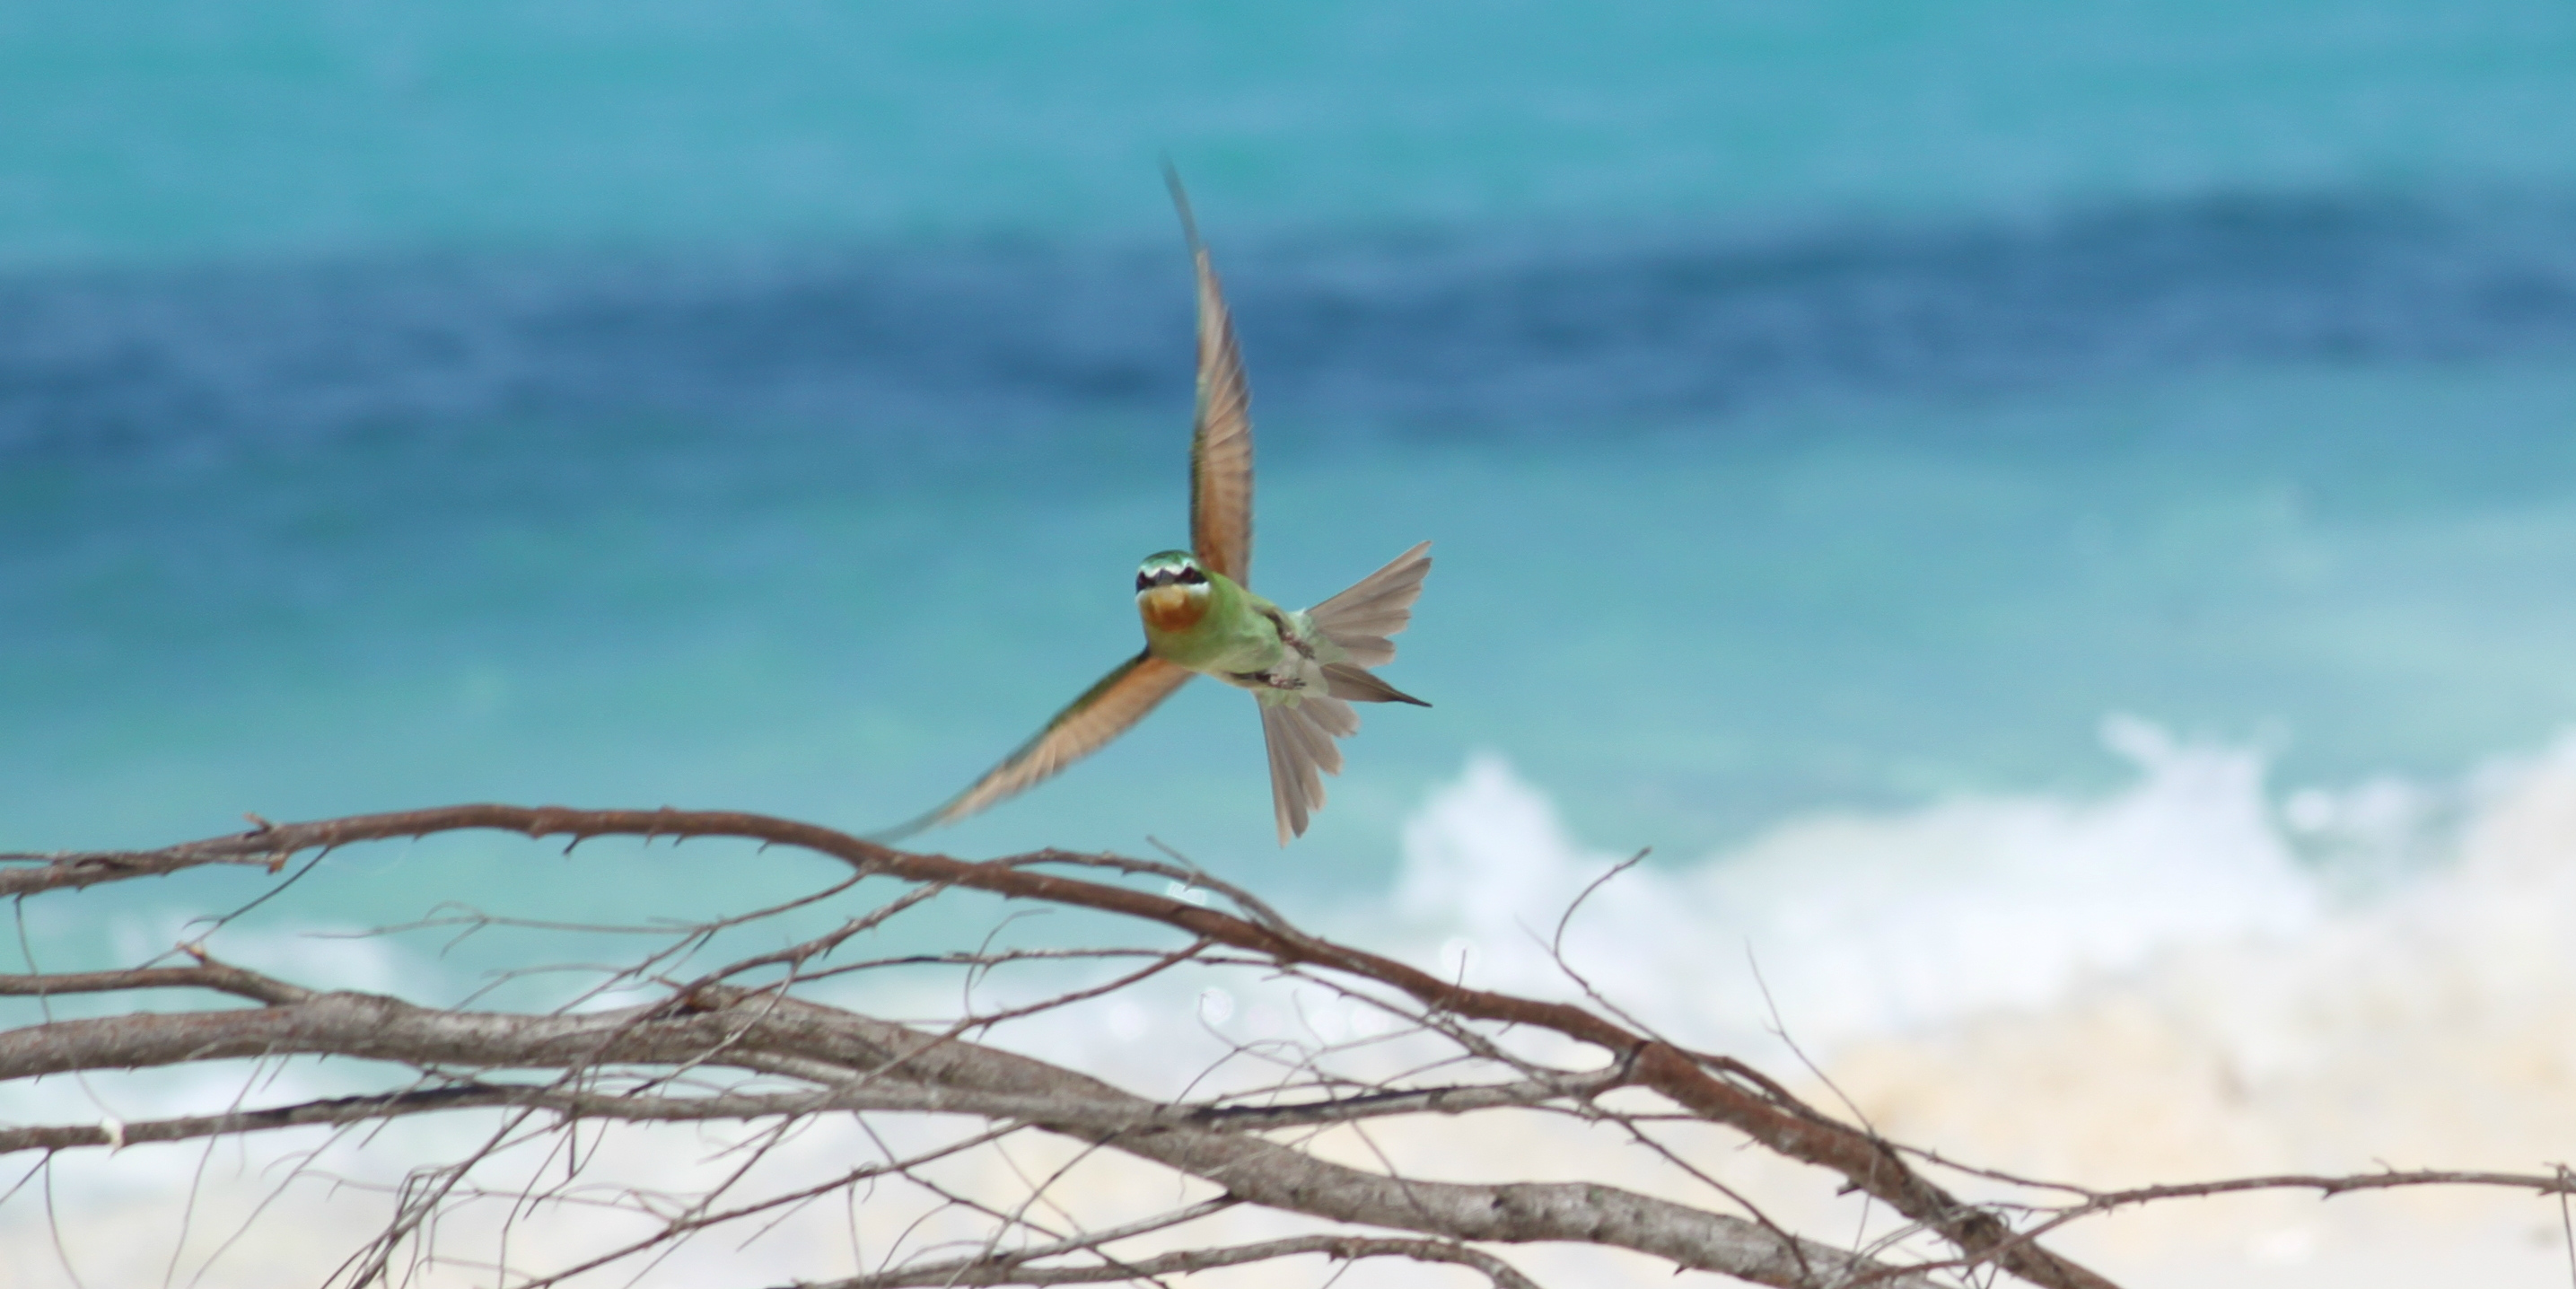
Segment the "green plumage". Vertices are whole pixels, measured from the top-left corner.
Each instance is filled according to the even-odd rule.
[[[1288,652],[1273,621],[1281,611],[1269,601],[1250,592],[1222,574],[1209,573],[1205,586],[1206,607],[1197,623],[1176,632],[1157,631],[1150,616],[1144,622],[1148,653],[1194,671],[1225,679],[1234,674],[1267,672],[1279,665]]]

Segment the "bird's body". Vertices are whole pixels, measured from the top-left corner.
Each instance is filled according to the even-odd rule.
[[[1149,654],[1193,671],[1228,680],[1234,675],[1269,671],[1290,651],[1281,639],[1278,607],[1220,573],[1209,575],[1189,552],[1171,551],[1148,557],[1138,570],[1136,600]]]
[[[1320,661],[1340,661],[1340,647],[1318,640],[1307,614],[1287,611],[1220,574],[1205,574],[1189,553],[1174,551],[1150,557],[1139,573],[1138,607],[1150,655],[1248,690],[1260,697],[1300,692],[1321,682]],[[1191,580],[1156,583],[1155,575],[1165,569],[1204,574]]]
[[[1343,763],[1335,741],[1359,729],[1351,701],[1427,704],[1396,689],[1369,671],[1395,657],[1390,637],[1404,629],[1430,564],[1423,542],[1339,594],[1305,611],[1289,611],[1250,590],[1252,447],[1246,382],[1218,282],[1175,177],[1171,185],[1187,231],[1199,287],[1199,402],[1191,452],[1191,548],[1146,556],[1136,574],[1136,598],[1147,646],[1080,696],[1028,742],[947,804],[877,838],[889,841],[965,817],[1033,785],[1112,740],[1197,673],[1252,692],[1262,717],[1281,844],[1304,832],[1310,812],[1325,802],[1319,773],[1339,773]]]

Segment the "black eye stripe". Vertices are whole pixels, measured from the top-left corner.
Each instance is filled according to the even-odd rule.
[[[1166,566],[1150,570],[1140,569],[1137,575],[1136,588],[1140,592],[1150,588],[1177,584],[1186,585],[1204,585],[1208,580],[1206,574],[1195,566],[1184,565],[1180,566]]]

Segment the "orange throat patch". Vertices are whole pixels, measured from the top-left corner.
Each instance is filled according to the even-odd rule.
[[[1186,631],[1200,622],[1207,610],[1207,594],[1203,588],[1169,585],[1149,588],[1137,595],[1139,610],[1147,626],[1154,631],[1167,634]]]

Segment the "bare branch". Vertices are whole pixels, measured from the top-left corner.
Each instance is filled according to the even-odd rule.
[[[73,1148],[104,1146],[114,1148],[316,1124],[341,1124],[429,1111],[509,1104],[535,1090],[468,1083],[437,1088],[311,1101],[290,1106],[213,1115],[146,1121],[0,1129],[0,1155],[30,1150],[54,1151]]]
[[[1246,1200],[1290,1211],[1474,1241],[1584,1240],[1647,1252],[1680,1265],[1777,1285],[1806,1284],[1805,1266],[1875,1270],[1826,1245],[1791,1246],[1751,1223],[1592,1184],[1469,1185],[1399,1179],[1331,1164],[1243,1131],[1194,1123],[1200,1109],[1163,1106],[1032,1058],[767,993],[709,987],[692,996],[699,1010],[653,1007],[564,1018],[444,1012],[369,994],[329,993],[291,1006],[160,1016],[61,1021],[0,1034],[0,1075],[151,1065],[235,1056],[328,1053],[451,1067],[599,1067],[608,1063],[688,1064],[723,1046],[716,1064],[779,1068],[755,1055],[788,1057],[808,1077],[838,1069],[840,1081],[802,1098],[580,1098],[556,1091],[505,1097],[486,1089],[484,1104],[533,1109],[555,1104],[589,1116],[714,1117],[867,1109],[966,1114],[1022,1122],[1122,1151],[1206,1180]],[[357,1104],[338,1111],[344,1118],[379,1117],[391,1107]],[[109,1143],[96,1135],[87,1140],[30,1140],[20,1148]],[[333,1111],[313,1108],[307,1121],[325,1121]]]
[[[0,974],[0,996],[49,996],[145,989],[198,988],[233,994],[271,1004],[290,1004],[310,998],[311,992],[289,983],[200,957],[199,966],[150,968],[74,973]]]
[[[980,1259],[908,1267],[893,1272],[829,1282],[801,1289],[896,1289],[903,1286],[1035,1286],[1115,1282],[1200,1271],[1318,1253],[1344,1262],[1381,1256],[1463,1265],[1483,1273],[1497,1289],[1541,1289],[1537,1284],[1491,1253],[1449,1241],[1345,1236],[1303,1236],[1227,1248],[1194,1249],[1129,1260],[1112,1260],[1102,1265],[1044,1268],[1025,1266],[1031,1255],[999,1255]]]
[[[0,1031],[0,1080],[245,1060],[334,1057],[393,1063],[413,1087],[146,1121],[0,1127],[0,1155],[229,1138],[306,1126],[342,1127],[462,1109],[487,1112],[478,1145],[460,1159],[416,1170],[395,1196],[396,1214],[345,1270],[359,1282],[431,1260],[441,1217],[489,1196],[511,1200],[513,1223],[541,1204],[602,1205],[652,1222],[548,1275],[507,1274],[540,1285],[632,1258],[649,1267],[686,1239],[728,1222],[762,1230],[817,1201],[884,1185],[929,1206],[901,1258],[833,1286],[1045,1285],[1139,1280],[1306,1255],[1447,1262],[1509,1287],[1532,1283],[1490,1246],[1554,1241],[1628,1250],[1683,1268],[1787,1287],[1986,1282],[1995,1268],[2049,1289],[2108,1289],[2109,1281],[2041,1245],[2064,1224],[2136,1205],[2264,1191],[2362,1192],[2437,1185],[2576,1195],[2569,1173],[2436,1170],[2228,1178],[2108,1191],[1961,1165],[1821,1112],[1746,1062],[1668,1042],[1568,968],[1583,995],[1568,1003],[1478,989],[1297,928],[1259,899],[1188,864],[1045,850],[980,863],[889,849],[829,829],[755,814],[470,806],[262,827],[156,851],[0,857],[0,895],[30,896],[219,864],[281,871],[299,855],[370,840],[489,828],[539,837],[727,838],[807,849],[850,866],[829,888],[747,913],[656,929],[671,938],[599,967],[614,989],[669,989],[653,1003],[582,1013],[434,1008],[375,994],[318,991],[181,948],[195,963],[85,972],[0,974],[0,996],[40,998],[198,988],[259,1004],[62,1019]],[[1193,971],[1254,972],[1288,993],[1303,1029],[1254,1035],[1208,1026],[1223,1054],[1174,1099],[1147,1098],[1065,1065],[974,1041],[1009,1023],[1118,995],[1185,964]],[[1615,1130],[1694,1188],[1690,1205],[1596,1182],[1449,1182],[1404,1175],[1390,1153],[1358,1168],[1310,1154],[1317,1129],[1352,1128],[1374,1150],[1374,1120],[1535,1110]],[[1137,943],[1026,950],[1001,944],[847,962],[832,957],[904,911],[964,889],[1145,923]],[[1762,1151],[1819,1168],[1904,1219],[1898,1233],[1858,1248],[1808,1238],[1764,1214],[1671,1131],[1675,1124],[1721,1125]],[[677,1195],[582,1180],[592,1123],[722,1123],[708,1181]],[[977,1119],[960,1142],[923,1152],[913,1137],[877,1138],[885,1162],[785,1184],[754,1170],[814,1123],[866,1113]],[[813,981],[894,966],[961,967],[970,1004],[901,1023],[809,1000]],[[715,938],[814,906],[875,875],[912,888],[826,930],[674,983]],[[1071,1177],[1112,1152],[1217,1198],[1099,1226]],[[1333,1223],[1332,1230],[1282,1239],[1168,1248],[1177,1227],[1235,1206]],[[2017,1203],[1969,1204],[1919,1172],[1946,1167],[2016,1188]],[[516,1150],[562,1174],[496,1191],[488,1164]],[[993,1171],[971,1185],[927,1165],[972,1147]],[[1063,964],[1032,989],[1033,970],[989,992],[979,973],[1019,963]],[[1578,1058],[1529,1056],[1533,1030],[1582,1044]],[[1022,1158],[1038,1133],[1072,1142],[1046,1163]],[[1350,1030],[1308,1006],[1316,997],[1359,1018]],[[1185,888],[1164,894],[1121,879],[1151,876]],[[1572,906],[1543,946],[1561,956]],[[1109,1248],[1151,1237],[1160,1243],[1131,1258]],[[1212,891],[1241,913],[1205,906],[1194,890]],[[516,925],[478,914],[461,926]]]
[[[460,830],[494,829],[541,836],[734,837],[795,846],[840,858],[869,872],[1136,917],[1291,964],[1309,964],[1366,977],[1406,992],[1430,1007],[1466,1018],[1542,1027],[1622,1056],[1633,1052],[1639,1081],[1699,1114],[1736,1128],[1771,1150],[1824,1167],[1977,1256],[1994,1249],[2004,1269],[2050,1289],[2111,1289],[2109,1280],[2043,1249],[2018,1242],[2001,1218],[1954,1197],[1917,1173],[1886,1143],[1796,1103],[1714,1079],[1688,1054],[1578,1007],[1467,988],[1379,955],[1134,889],[1029,871],[1033,865],[1054,862],[1091,864],[1092,857],[1050,850],[980,864],[896,850],[815,825],[742,812],[606,811],[469,805],[268,827],[178,846],[144,856],[66,856],[40,869],[0,872],[0,893],[44,889],[113,879],[94,872],[101,863],[144,864],[166,873],[196,863],[238,862],[248,856],[283,857],[304,849]]]

